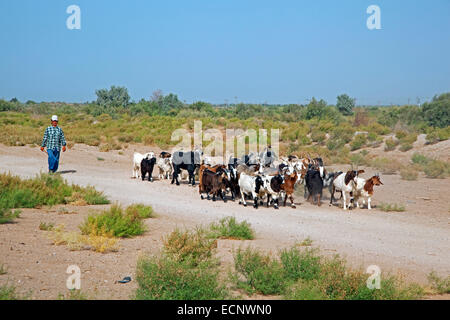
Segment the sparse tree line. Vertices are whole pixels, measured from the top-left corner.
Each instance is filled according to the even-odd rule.
[[[433,127],[444,128],[450,125],[450,92],[435,96],[430,102],[426,102],[422,106],[414,105],[409,105],[385,107],[375,106],[356,107],[354,99],[345,94],[338,96],[336,105],[330,105],[322,99],[318,100],[314,97],[305,105],[298,104],[276,105],[248,104],[242,103],[230,105],[214,105],[210,103],[199,101],[188,104],[179,100],[178,95],[171,93],[165,95],[159,90],[154,92],[148,100],[142,99],[137,102],[131,101],[127,88],[113,86],[109,89],[96,90],[97,100],[80,104],[36,102],[30,101],[23,103],[14,98],[9,101],[0,100],[0,111],[6,111],[29,112],[39,114],[62,113],[75,113],[84,112],[95,117],[104,114],[109,114],[114,120],[122,114],[127,114],[131,116],[144,115],[152,116],[193,117],[231,118],[248,119],[252,118],[267,119],[290,122],[315,119],[322,120],[329,120],[336,124],[346,121],[349,117],[361,120],[364,116],[374,118],[378,123],[392,128],[399,122],[418,128]]]

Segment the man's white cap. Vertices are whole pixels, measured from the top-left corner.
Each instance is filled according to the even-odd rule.
[[[58,116],[57,115],[53,115],[51,118],[51,121],[58,121]]]

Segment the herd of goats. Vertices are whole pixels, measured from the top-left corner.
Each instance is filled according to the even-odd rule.
[[[195,187],[195,175],[198,175],[200,197],[215,201],[219,196],[225,203],[227,199],[226,194],[231,194],[231,199],[240,198],[239,204],[247,205],[247,199],[253,200],[253,207],[258,209],[258,205],[263,205],[265,198],[268,207],[272,205],[275,209],[279,209],[279,200],[283,201],[284,207],[288,198],[291,202],[291,207],[295,208],[293,195],[296,184],[304,185],[306,199],[320,206],[323,189],[328,188],[331,195],[330,206],[335,201],[334,194],[340,192],[344,210],[355,206],[360,208],[360,199],[364,205],[367,199],[367,208],[371,210],[371,200],[374,190],[374,186],[382,185],[379,175],[375,175],[368,179],[360,177],[364,170],[350,170],[346,172],[327,172],[321,158],[299,157],[292,154],[286,158],[278,158],[270,147],[259,154],[251,153],[240,158],[230,157],[227,165],[221,164],[213,164],[211,157],[203,157],[203,152],[199,150],[191,151],[177,151],[172,154],[164,151],[157,158],[153,152],[142,154],[135,152],[133,160],[133,178],[141,177],[144,181],[148,175],[148,181],[153,181],[153,171],[155,164],[159,170],[159,180],[171,179],[171,184],[180,185],[178,178],[183,170],[187,171],[189,184]]]

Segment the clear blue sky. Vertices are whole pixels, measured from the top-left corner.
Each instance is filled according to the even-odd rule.
[[[215,103],[234,102],[303,103],[313,96],[335,104],[337,95],[344,93],[356,98],[358,104],[385,104],[415,102],[417,97],[430,98],[435,94],[450,91],[450,0],[415,1],[407,0],[274,1],[258,0],[69,0],[1,0],[0,5],[0,98],[9,99],[16,96],[19,100],[83,102],[94,100],[96,89],[118,85],[127,87],[133,100],[148,99],[154,90],[160,89],[165,93],[173,92],[188,102],[201,100]],[[76,3],[81,9],[81,30],[67,30],[66,25],[66,7]],[[371,3],[381,7],[381,30],[368,31],[366,9]]]

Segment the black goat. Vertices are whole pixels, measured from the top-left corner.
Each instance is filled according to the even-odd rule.
[[[149,159],[145,158],[141,161],[141,176],[143,181],[144,181],[147,173],[149,174],[149,176],[148,180],[152,182],[153,182],[153,179],[152,174],[154,166],[156,162],[156,158],[153,157]]]

